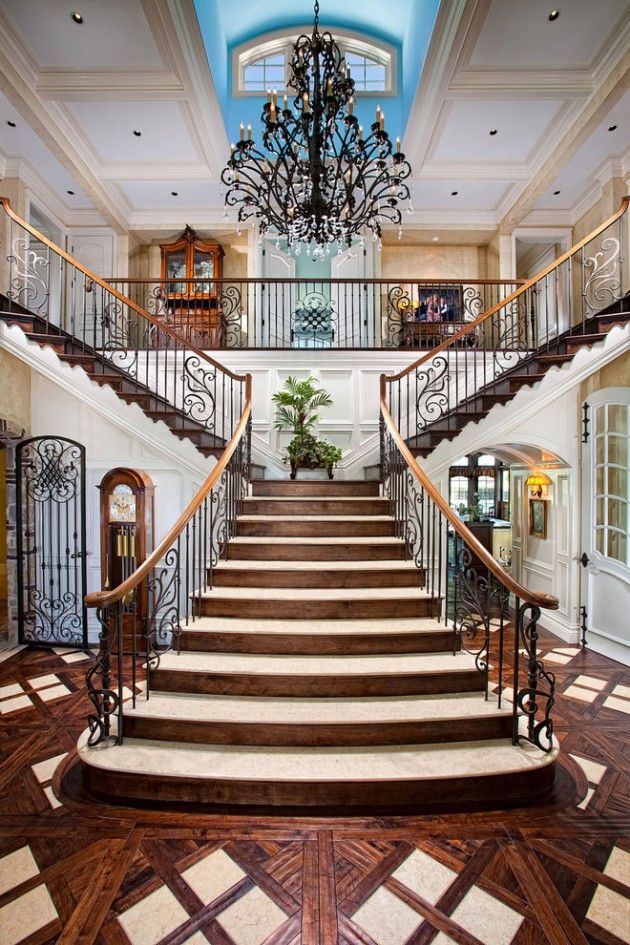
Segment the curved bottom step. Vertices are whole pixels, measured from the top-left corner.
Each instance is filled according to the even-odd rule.
[[[342,808],[388,808],[439,809],[489,804],[504,807],[530,803],[548,796],[554,784],[557,749],[545,754],[527,743],[514,747],[508,739],[437,744],[331,748],[285,748],[186,744],[127,738],[122,746],[110,745],[89,749],[86,731],[79,740],[78,749],[83,785],[90,795],[111,803],[150,802],[214,806],[223,805],[244,805],[256,807]]]

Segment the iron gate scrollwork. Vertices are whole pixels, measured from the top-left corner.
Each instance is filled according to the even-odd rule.
[[[52,646],[87,647],[87,613],[83,602],[87,591],[86,568],[86,525],[85,448],[75,441],[62,437],[49,436],[29,438],[18,444],[16,452],[18,585],[18,621],[20,642]]]

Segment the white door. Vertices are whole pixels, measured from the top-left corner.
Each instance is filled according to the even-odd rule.
[[[583,447],[582,534],[582,604],[586,608],[587,644],[592,649],[630,665],[630,388],[608,388],[594,393],[588,398],[589,436]]]
[[[124,334],[122,320],[127,314],[111,303],[111,298],[98,287],[91,284],[81,272],[69,266],[67,270],[66,285],[66,317],[68,321],[66,330],[83,339],[89,347],[99,348],[110,343],[113,339],[107,336],[112,333],[103,330],[103,315],[109,314],[112,323],[115,323],[114,334]],[[94,274],[102,277],[112,276],[114,261],[114,235],[110,233],[86,233],[79,231],[71,231],[68,238],[68,252]]]
[[[337,325],[334,347],[367,348],[372,347],[374,343],[374,300],[373,286],[363,282],[347,282],[331,286],[331,294]],[[366,248],[356,244],[331,259],[331,275],[333,279],[352,280],[361,280],[368,277],[368,260]]]
[[[291,346],[291,327],[292,313],[295,307],[295,286],[285,281],[295,277],[295,261],[289,253],[271,243],[267,243],[262,253],[262,280],[282,280],[279,282],[263,281],[260,288],[260,297],[257,301],[256,338],[253,347],[287,348]]]

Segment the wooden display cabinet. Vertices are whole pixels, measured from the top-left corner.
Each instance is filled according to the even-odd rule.
[[[172,243],[160,244],[164,304],[169,324],[190,342],[200,347],[218,347],[221,343],[221,317],[219,300],[220,292],[217,283],[222,277],[224,251],[220,244],[201,240],[188,224],[180,237]]]
[[[154,485],[149,476],[143,471],[119,467],[107,472],[98,487],[100,492],[101,526],[101,579],[103,589],[115,588],[125,581],[152,552],[154,537]],[[123,650],[127,653],[132,652],[132,639],[135,631],[137,652],[146,652],[147,597],[146,582],[142,582],[136,593],[135,606],[131,606],[132,598],[123,602]],[[118,650],[115,641],[112,651]]]

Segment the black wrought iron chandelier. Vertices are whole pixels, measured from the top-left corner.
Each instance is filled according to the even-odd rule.
[[[401,236],[402,214],[401,205],[411,197],[406,180],[412,172],[397,138],[395,150],[385,128],[385,117],[379,106],[367,137],[354,112],[355,83],[330,32],[319,33],[319,1],[315,0],[312,36],[302,34],[294,45],[287,93],[279,103],[277,92],[269,90],[262,114],[264,154],[254,143],[251,126],[240,125],[240,141],[232,145],[230,158],[222,173],[226,207],[238,207],[238,223],[251,222],[259,231],[261,241],[267,232],[285,240],[297,256],[304,250],[317,258],[351,244],[354,237],[369,229],[380,248],[383,224],[397,225]]]

